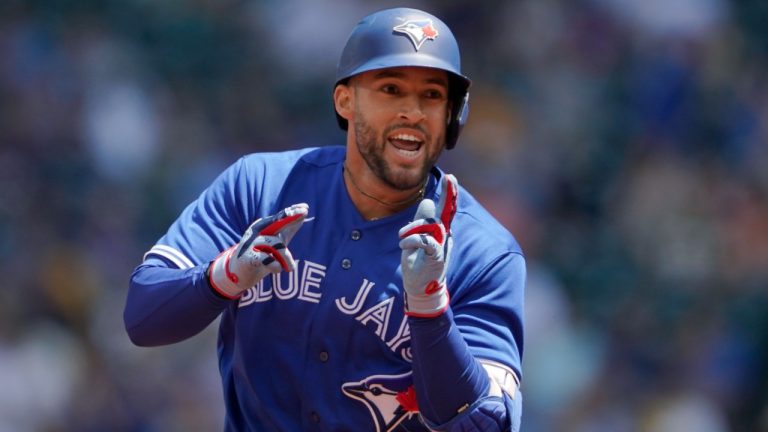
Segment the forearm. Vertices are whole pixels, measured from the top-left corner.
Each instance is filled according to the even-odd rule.
[[[409,318],[413,356],[413,373],[415,390],[421,414],[431,425],[440,430],[467,430],[500,431],[510,430],[510,424],[519,423],[520,410],[512,399],[515,395],[504,394],[497,390],[491,391],[491,379],[483,366],[472,354],[454,322],[451,310],[435,318]]]
[[[183,269],[170,268],[157,265],[145,264],[138,267],[131,276],[130,285],[124,313],[124,320],[126,329],[132,342],[140,346],[153,346],[170,344],[181,341],[197,334],[210,324],[231,301],[226,300],[213,293],[205,275],[206,265]]]
[[[489,378],[484,372],[482,366],[474,359],[453,320],[450,309],[436,318],[409,318],[413,359],[414,383],[420,410],[425,417],[437,423],[444,423],[485,394],[489,386]]]

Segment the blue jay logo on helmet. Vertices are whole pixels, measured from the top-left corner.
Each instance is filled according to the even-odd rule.
[[[417,52],[426,40],[434,40],[439,34],[437,30],[433,24],[431,19],[420,19],[418,20],[409,20],[402,24],[398,25],[393,28],[393,31],[408,36]]]

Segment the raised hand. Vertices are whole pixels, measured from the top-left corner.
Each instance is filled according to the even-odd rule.
[[[273,215],[256,220],[245,232],[239,243],[222,252],[213,262],[209,268],[209,280],[214,289],[227,298],[236,299],[246,290],[252,287],[268,274],[283,271],[289,272],[295,269],[295,262],[287,246],[302,225],[308,213],[308,204],[300,203],[291,206]]]
[[[440,198],[436,207],[431,199],[422,200],[418,208],[414,220],[399,231],[401,253],[401,263],[407,315],[419,317],[436,317],[445,312],[450,302],[445,280],[452,246],[451,224],[457,209],[458,183],[453,175],[447,174],[442,178]]]

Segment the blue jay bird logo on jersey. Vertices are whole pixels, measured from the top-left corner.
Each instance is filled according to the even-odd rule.
[[[417,20],[410,20],[393,28],[394,32],[403,34],[409,37],[417,52],[426,40],[434,40],[438,35],[438,31],[434,26],[431,19],[421,19]]]
[[[376,432],[404,431],[413,430],[412,427],[423,428],[423,424],[419,421],[418,409],[410,372],[400,375],[374,375],[357,382],[346,383],[342,385],[342,390],[345,395],[361,402],[368,408],[376,427]]]

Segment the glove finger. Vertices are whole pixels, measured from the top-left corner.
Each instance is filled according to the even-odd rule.
[[[289,242],[298,230],[306,217],[308,213],[308,204],[304,203],[299,203],[282,210],[274,216],[274,219],[268,224],[259,230],[259,234],[264,235],[276,235],[282,233],[284,242]]]
[[[279,262],[280,261],[275,260],[273,256],[268,254],[263,254],[264,258],[261,262],[265,270],[270,273],[277,274],[284,270],[283,269]]]
[[[446,231],[450,233],[450,228],[452,221],[457,209],[458,183],[455,177],[451,174],[445,174],[441,182],[441,194],[437,205],[436,212],[437,215],[442,222],[446,229]]]
[[[435,239],[438,243],[442,245],[446,236],[445,230],[441,223],[438,220],[429,218],[430,219],[422,219],[412,222],[401,229],[399,233],[400,238],[404,238],[416,234],[426,234]]]
[[[262,252],[270,257],[265,259],[261,262],[266,265],[270,264],[273,261],[277,261],[282,270],[289,272],[295,268],[295,264],[292,256],[285,243],[280,242],[273,244],[257,244],[253,246],[253,251]]]
[[[289,249],[284,248],[268,254],[261,262],[273,273],[278,273],[281,271],[292,272],[296,267],[295,261]]]
[[[299,230],[303,224],[306,217],[306,215],[304,215],[290,223],[282,228],[277,234],[286,244],[290,243],[290,242]]]
[[[442,254],[444,258],[445,265],[447,268],[451,261],[451,258],[453,246],[453,240],[452,236],[449,236],[443,249],[442,250]]]
[[[250,244],[244,244],[241,249],[242,253],[246,255],[251,265],[266,264],[276,260],[281,268],[289,268],[289,264],[284,257],[287,246],[279,236],[256,236]],[[265,263],[264,260],[269,256],[273,257]]]
[[[433,223],[437,220],[430,221],[423,219],[418,219],[411,222],[403,227],[399,230],[398,234],[400,238],[406,237],[408,232],[413,230],[423,225]]]
[[[425,219],[429,218],[433,219],[436,218],[436,210],[434,201],[430,199],[423,199],[420,203],[415,214],[414,219],[415,220]]]
[[[405,251],[407,250],[422,249],[427,256],[436,257],[438,252],[442,250],[442,246],[437,243],[436,239],[429,235],[423,234],[415,234],[403,238],[399,243],[400,248]]]

